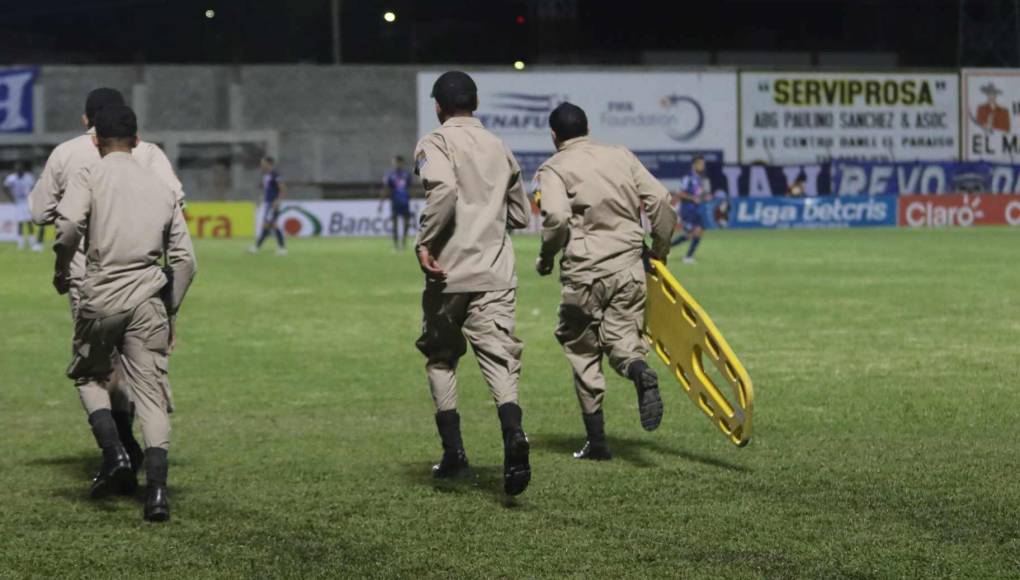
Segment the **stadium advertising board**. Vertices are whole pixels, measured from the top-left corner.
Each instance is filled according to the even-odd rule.
[[[558,73],[479,73],[471,73],[479,88],[479,108],[476,114],[483,124],[501,138],[518,157],[527,176],[554,151],[548,124],[548,115],[560,102],[569,101],[586,110],[593,138],[606,143],[626,146],[640,155],[658,157],[665,179],[680,166],[686,167],[694,153],[712,152],[712,161],[735,161],[737,156],[737,122],[734,113],[737,109],[737,76],[734,72],[671,73],[594,73],[580,72]],[[421,136],[435,129],[438,124],[430,92],[439,72],[418,73],[418,129]],[[657,165],[650,170],[660,176]],[[689,154],[677,157],[676,152]]]
[[[897,196],[874,196],[852,199],[830,196],[826,197],[794,198],[739,198],[731,200],[728,228],[771,228],[775,229],[882,226],[895,226],[897,222]]]
[[[1020,71],[995,69],[964,69],[961,73],[962,96],[960,113],[963,125],[963,159],[975,161],[980,160],[1007,163],[1020,163],[1020,79]]]
[[[1020,195],[993,195],[950,194],[937,196],[925,195],[912,195],[900,196],[898,224],[907,227],[967,227],[981,225],[999,225],[1020,226]]]
[[[392,233],[393,221],[390,205],[386,202],[381,208],[378,200],[352,200],[348,201],[296,201],[282,203],[278,223],[288,237],[355,237],[388,236]],[[412,199],[410,205],[411,214],[409,236],[417,233],[418,216],[424,204],[423,199]],[[261,211],[258,211],[257,226],[261,227]]]
[[[10,203],[0,203],[0,242],[16,241],[18,232],[17,228],[18,222],[16,209],[14,205]]]
[[[799,179],[806,196],[826,195],[831,193],[830,164],[817,164],[778,166],[706,163],[706,170],[714,195],[732,197],[741,196],[762,197],[781,196],[786,194],[790,186]]]
[[[185,216],[191,236],[195,238],[219,238],[252,237],[255,231],[253,217],[255,205],[250,202],[186,202]]]
[[[0,68],[0,133],[31,133],[34,128],[33,94],[34,88],[34,83],[38,70],[34,68]]]
[[[840,195],[877,194],[934,194],[955,192],[990,193],[1011,193],[1020,191],[1020,165],[999,164],[983,162],[933,163],[920,162],[900,163],[835,162],[832,169],[833,191]]]
[[[902,160],[951,160],[959,157],[959,82],[956,74],[902,73],[774,73],[742,72],[740,76],[740,124],[741,128],[740,159],[742,163],[763,162],[771,164],[816,163],[836,159],[891,161]]]

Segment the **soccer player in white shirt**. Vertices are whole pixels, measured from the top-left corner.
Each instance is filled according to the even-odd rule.
[[[3,182],[4,189],[15,205],[18,225],[18,249],[24,249],[29,243],[33,251],[39,252],[42,248],[40,235],[38,240],[32,240],[33,226],[28,204],[28,197],[36,182],[35,178],[28,168],[27,163],[19,163],[15,172],[8,175]]]

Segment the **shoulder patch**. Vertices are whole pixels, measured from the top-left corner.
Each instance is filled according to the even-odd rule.
[[[418,151],[415,158],[415,174],[420,175],[421,170],[426,166],[428,162],[426,153],[423,149]]]

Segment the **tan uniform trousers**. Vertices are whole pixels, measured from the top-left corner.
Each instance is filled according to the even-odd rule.
[[[645,271],[639,261],[635,266],[596,280],[589,284],[564,284],[559,314],[559,323],[555,333],[573,369],[576,392],[583,413],[590,414],[600,410],[607,385],[602,370],[602,355],[608,356],[610,364],[620,375],[625,376],[629,365],[636,360],[644,360],[649,348],[642,336],[642,329],[646,295]]]
[[[132,409],[130,396],[126,390],[122,388],[120,379],[122,372],[119,362],[115,357],[113,365],[114,369],[108,381],[106,381],[105,386],[109,393],[110,404],[108,407],[117,412],[130,413]],[[72,322],[76,321],[80,297],[80,293],[85,274],[85,255],[79,251],[73,258],[70,270],[70,286],[68,294],[70,306]]]
[[[74,357],[67,373],[76,383],[83,406],[89,414],[98,410],[111,408],[111,395],[104,385],[114,370],[114,354],[118,355],[122,388],[126,390],[134,404],[146,447],[159,447],[168,450],[170,430],[168,413],[172,412],[172,399],[167,378],[167,354],[170,331],[168,316],[163,301],[152,297],[130,311],[99,319],[78,318],[76,322],[74,345]]]
[[[467,343],[471,344],[486,382],[497,405],[513,402],[517,403],[523,343],[514,336],[516,300],[516,289],[485,292],[443,294],[435,288],[427,288],[423,294],[423,331],[415,346],[428,358],[426,369],[432,396],[438,412],[457,409],[457,388],[456,369],[459,359],[466,353]]]

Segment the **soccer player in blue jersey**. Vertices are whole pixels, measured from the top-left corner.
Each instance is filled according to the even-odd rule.
[[[379,213],[383,209],[385,200],[389,198],[391,205],[392,230],[394,250],[406,249],[406,242],[411,220],[410,205],[410,195],[409,190],[412,178],[412,174],[404,167],[405,161],[403,157],[398,155],[394,158],[393,169],[384,176],[383,185],[380,194]],[[402,227],[398,231],[398,218],[402,223]]]
[[[680,188],[675,197],[680,200],[679,213],[684,233],[673,240],[672,246],[678,246],[690,240],[690,245],[683,261],[686,265],[695,263],[694,254],[700,243],[704,230],[704,220],[700,206],[710,188],[708,179],[705,172],[705,162],[703,157],[699,155],[693,159],[691,172],[681,180]]]
[[[257,253],[263,243],[270,233],[275,233],[278,246],[276,255],[286,255],[287,251],[282,230],[278,227],[277,220],[282,199],[286,196],[286,186],[274,167],[275,163],[272,157],[267,156],[262,158],[260,165],[262,173],[262,186],[264,194],[263,205],[263,220],[261,233],[255,245],[248,250],[253,253]]]

